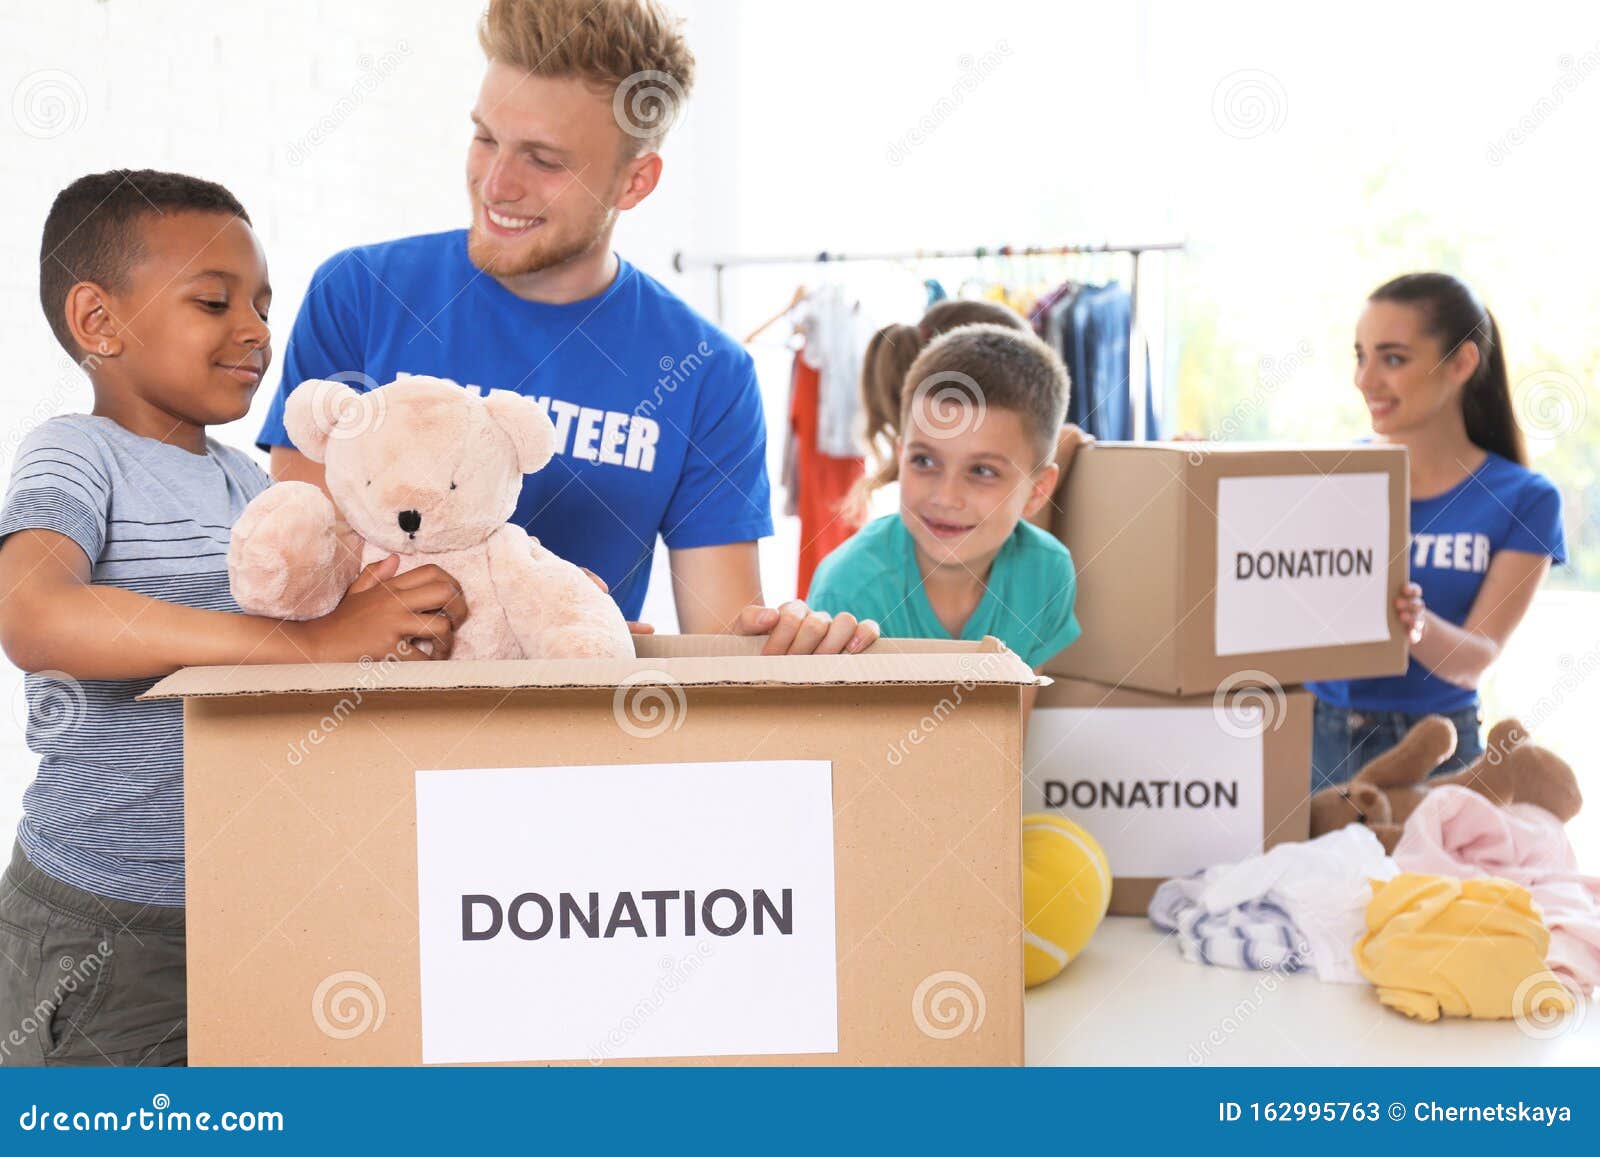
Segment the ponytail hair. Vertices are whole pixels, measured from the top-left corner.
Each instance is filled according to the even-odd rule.
[[[865,437],[868,452],[879,465],[894,458],[893,444],[900,420],[900,394],[907,372],[926,342],[919,327],[892,323],[877,331],[870,340],[863,357],[861,384],[861,401],[866,420]]]
[[[1479,349],[1478,367],[1463,386],[1461,404],[1467,435],[1476,446],[1525,466],[1528,460],[1523,435],[1515,413],[1500,331],[1492,314],[1465,283],[1451,275],[1439,272],[1405,274],[1386,283],[1369,295],[1369,300],[1414,305],[1423,315],[1425,330],[1438,338],[1450,354],[1469,341]]]

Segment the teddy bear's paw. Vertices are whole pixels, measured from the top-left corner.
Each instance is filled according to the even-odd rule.
[[[332,503],[317,486],[299,482],[279,482],[251,501],[233,528],[228,558],[231,588],[235,600],[246,613],[293,619],[316,618],[332,609],[343,590],[341,567],[347,552]]]
[[[632,659],[636,657],[632,640],[626,629],[621,633],[607,627],[583,625],[552,626],[538,633],[524,648],[530,657],[545,657],[599,659]]]

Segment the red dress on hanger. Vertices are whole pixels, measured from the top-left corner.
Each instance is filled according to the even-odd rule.
[[[820,561],[859,529],[863,520],[849,516],[843,507],[866,469],[861,457],[841,458],[823,454],[817,449],[820,373],[797,352],[793,362],[790,416],[790,429],[795,441],[795,472],[798,483],[795,505],[800,521],[800,545],[797,584],[798,597],[805,599],[813,573]]]

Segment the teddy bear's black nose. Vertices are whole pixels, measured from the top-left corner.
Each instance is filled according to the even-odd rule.
[[[421,525],[421,514],[415,509],[400,511],[397,518],[399,527],[408,534],[415,534]]]

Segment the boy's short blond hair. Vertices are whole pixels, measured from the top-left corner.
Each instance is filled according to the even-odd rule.
[[[479,24],[479,41],[489,59],[543,77],[575,77],[612,96],[620,128],[633,140],[636,154],[658,149],[668,130],[679,119],[693,86],[695,61],[681,30],[682,21],[655,0],[491,0]]]

